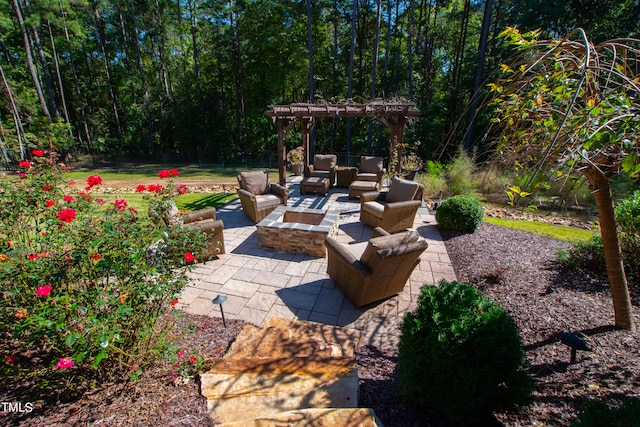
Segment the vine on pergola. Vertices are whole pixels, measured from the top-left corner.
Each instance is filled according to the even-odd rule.
[[[582,172],[588,181],[596,201],[604,247],[607,270],[613,301],[616,326],[631,330],[635,329],[628,289],[616,227],[609,179],[613,174],[624,173],[634,177],[640,173],[640,147],[638,143],[640,119],[640,39],[615,39],[596,45],[592,44],[583,29],[577,29],[561,40],[538,40],[539,33],[534,32],[523,34],[510,27],[501,34],[518,50],[511,64],[502,64],[502,77],[488,86],[491,95],[486,107],[495,109],[493,118],[484,142],[494,144],[495,152],[493,160],[502,164],[522,167],[528,177],[527,184],[533,184],[539,172],[554,172],[558,177],[573,169]]]

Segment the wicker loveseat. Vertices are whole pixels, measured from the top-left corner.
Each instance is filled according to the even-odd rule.
[[[360,221],[372,227],[381,227],[390,233],[396,233],[412,227],[418,209],[421,205],[423,196],[424,186],[416,182],[398,178],[394,178],[392,181],[388,191],[372,192],[363,193],[360,197],[361,206],[360,213]]]
[[[223,232],[224,228],[224,224],[222,220],[216,219],[216,208],[207,208],[187,214],[181,215],[179,210],[173,201],[165,202],[152,203],[149,208],[149,214],[151,218],[155,218],[166,227],[171,229],[177,226],[184,226],[200,230],[205,234],[208,241],[207,253],[211,257],[225,253],[224,236]]]
[[[328,178],[331,187],[335,184],[335,173],[337,162],[337,156],[333,154],[316,154],[314,157],[314,164],[305,167],[304,174],[304,178],[315,177]]]
[[[289,190],[285,187],[278,184],[270,184],[269,181],[268,171],[243,171],[236,176],[240,187],[237,191],[244,213],[256,223],[260,221],[270,213],[278,206],[287,204],[288,194]]]
[[[327,272],[336,284],[355,305],[359,307],[385,299],[401,292],[412,272],[419,263],[422,252],[428,247],[428,243],[419,237],[417,231],[409,231],[393,234],[388,234],[378,227],[376,230],[381,236],[370,239],[359,257],[358,251],[362,251],[362,245],[343,245],[330,236],[326,238],[325,243],[327,250]]]

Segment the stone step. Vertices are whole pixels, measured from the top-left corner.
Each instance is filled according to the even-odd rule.
[[[207,398],[209,414],[216,423],[247,422],[266,418],[271,419],[282,412],[323,408],[351,408],[356,408],[358,400],[358,376],[355,352],[361,334],[343,328],[309,322],[273,318],[267,321],[263,327],[245,326],[224,358],[207,360],[207,364],[210,368],[200,376],[201,384],[201,394]],[[356,416],[354,412],[349,415],[345,412],[342,417]],[[329,417],[334,416],[327,412],[322,416]],[[307,417],[311,413],[302,413]]]
[[[382,427],[373,410],[364,408],[342,408],[338,409],[332,408],[311,408],[284,412],[265,418],[264,417],[253,420],[245,420],[217,425],[220,427],[306,427],[312,426],[333,427]]]
[[[305,322],[274,317],[267,320],[261,328],[251,325],[246,325],[224,357],[229,359],[253,357],[258,358],[265,357],[269,358],[280,357],[335,356],[354,357],[361,333],[357,331],[339,327],[311,322]]]

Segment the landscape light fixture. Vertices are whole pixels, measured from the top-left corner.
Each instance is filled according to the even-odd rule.
[[[577,350],[586,351],[591,351],[590,347],[586,341],[577,335],[564,330],[560,335],[560,341],[571,348],[571,356],[570,363],[575,363]]]
[[[223,323],[223,325],[226,329],[226,322],[222,305],[227,299],[227,296],[221,295],[219,295],[211,301],[215,305],[219,305],[220,307],[221,314]]]

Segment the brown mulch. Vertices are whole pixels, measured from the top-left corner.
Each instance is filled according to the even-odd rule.
[[[640,340],[637,333],[613,329],[613,309],[606,279],[588,272],[564,270],[554,261],[557,248],[568,248],[569,244],[549,238],[484,223],[474,234],[445,235],[445,243],[459,281],[469,283],[496,300],[515,318],[520,328],[530,366],[529,371],[535,382],[535,402],[520,415],[497,415],[499,423],[510,426],[558,426],[571,424],[584,402],[589,399],[601,399],[611,405],[617,405],[631,397],[637,397],[640,390]],[[27,382],[18,385],[0,378],[0,402],[35,402],[35,410],[30,413],[0,413],[0,424],[27,426],[60,425],[213,426],[206,413],[206,405],[198,390],[197,378],[185,378],[177,372],[175,364],[166,361],[147,371],[137,382],[107,382],[71,397],[60,394],[65,388],[65,384],[48,384],[39,390]],[[449,425],[433,413],[415,408],[398,394],[399,388],[396,373],[397,353],[368,347],[359,349],[360,406],[373,408],[385,427],[444,426]],[[226,329],[219,319],[188,315],[183,322],[191,332],[180,336],[179,346],[189,352],[196,349],[204,357],[222,356],[244,323],[230,320]],[[579,352],[576,364],[569,364],[570,350],[558,341],[558,334],[565,330],[582,334],[592,348],[592,352]],[[635,322],[640,321],[640,310],[635,293],[632,297]]]

